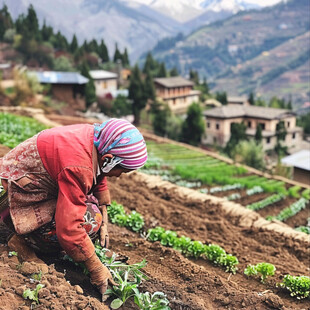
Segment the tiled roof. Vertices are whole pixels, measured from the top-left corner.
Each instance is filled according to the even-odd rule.
[[[252,106],[237,105],[231,104],[233,105],[228,105],[214,108],[203,112],[206,117],[225,118],[249,117],[265,119],[280,119],[287,115],[296,115],[292,111],[283,109],[270,108],[266,107]]]
[[[95,80],[98,79],[117,79],[118,77],[119,76],[115,73],[103,70],[90,70],[89,72],[91,77]]]
[[[178,76],[177,77],[161,78],[156,78],[155,77],[154,82],[163,86],[167,88],[179,87],[188,86],[193,86],[194,84],[194,83],[182,77]]]
[[[49,84],[84,84],[88,83],[89,79],[81,75],[80,73],[76,72],[70,72],[48,71],[44,71],[40,72],[36,71],[32,71],[27,74],[31,75],[35,75],[38,79],[40,83]]]

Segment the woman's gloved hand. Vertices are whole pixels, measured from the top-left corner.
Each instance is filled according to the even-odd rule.
[[[107,289],[108,285],[108,283],[118,286],[118,284],[114,282],[114,281],[110,272],[107,267],[104,266],[99,259],[95,253],[91,256],[91,257],[84,262],[87,269],[90,273],[91,283],[96,286],[99,290],[101,294],[104,294]]]
[[[109,205],[110,204],[106,204],[104,205],[100,205],[99,208],[102,214],[102,224],[100,228],[100,245],[105,248],[107,248],[109,247],[109,243],[108,224],[108,219],[107,208]]]

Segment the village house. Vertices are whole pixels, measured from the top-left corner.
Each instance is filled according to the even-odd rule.
[[[246,133],[249,137],[254,138],[258,125],[261,125],[263,138],[262,140],[263,150],[275,149],[274,148],[277,142],[276,131],[276,127],[280,120],[284,122],[287,132],[285,140],[281,143],[289,148],[292,148],[301,143],[303,133],[302,128],[296,126],[296,114],[289,110],[270,108],[255,106],[249,106],[232,104],[204,111],[204,116],[206,120],[206,131],[202,141],[203,144],[215,144],[224,147],[230,138],[231,123],[243,123],[247,126]]]
[[[293,167],[293,178],[294,180],[299,182],[304,183],[310,186],[310,150],[302,150],[300,151],[285,157],[281,159],[282,164]]]
[[[186,113],[188,107],[193,103],[199,101],[200,91],[194,90],[193,91],[194,83],[182,77],[178,76],[179,77],[159,78],[154,79],[154,81],[156,92],[156,96],[169,106],[172,112],[176,114],[182,114]]]
[[[118,74],[116,73],[103,70],[90,70],[89,72],[91,77],[94,81],[95,86],[96,90],[96,95],[99,97],[104,96],[109,93],[115,92],[117,90],[118,86]]]
[[[57,100],[65,102],[75,109],[83,111],[86,107],[84,92],[85,84],[87,84],[89,80],[77,72],[68,72],[48,71],[44,71],[40,72],[36,71],[32,71],[27,74],[36,76],[40,84],[50,84],[51,86],[52,97]]]

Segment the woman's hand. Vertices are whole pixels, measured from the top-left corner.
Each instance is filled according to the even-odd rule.
[[[114,281],[110,272],[107,267],[103,265],[95,253],[90,257],[90,258],[85,261],[85,265],[88,270],[90,273],[91,283],[96,286],[99,290],[101,294],[104,294],[107,289],[109,283],[113,285],[119,286],[118,285],[118,284],[114,282]]]

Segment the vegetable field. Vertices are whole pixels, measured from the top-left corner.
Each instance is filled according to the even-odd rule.
[[[159,175],[163,179],[174,183],[177,185],[194,189],[200,192],[224,198],[242,205],[246,208],[257,212],[263,217],[269,220],[278,220],[298,230],[310,233],[310,189],[301,186],[291,185],[282,181],[257,175],[249,171],[244,166],[237,166],[207,155],[201,152],[178,145],[166,143],[158,143],[149,141],[148,144],[149,159],[147,165],[143,168],[143,172],[153,175]]]
[[[149,162],[142,173],[132,173],[108,180],[113,203],[108,210],[109,220],[110,250],[118,255],[107,258],[104,251],[97,247],[95,252],[111,271],[120,287],[110,287],[106,300],[102,302],[100,294],[90,283],[88,275],[84,274],[83,267],[59,256],[39,256],[48,265],[42,274],[36,264],[22,263],[17,253],[10,253],[2,237],[0,244],[0,310],[21,309],[100,309],[207,310],[242,309],[246,310],[267,309],[299,310],[309,309],[310,279],[310,240],[307,234],[309,211],[309,191],[303,187],[298,187],[282,181],[260,176],[239,166],[232,165],[194,149],[188,149],[181,146],[148,141]],[[4,228],[0,226],[0,237],[5,236]]]

